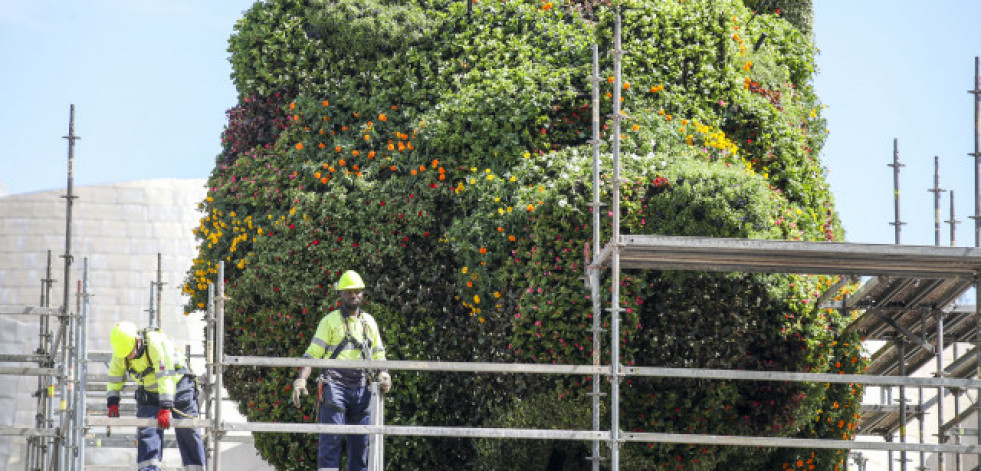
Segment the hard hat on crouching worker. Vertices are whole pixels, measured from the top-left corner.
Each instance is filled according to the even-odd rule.
[[[114,327],[110,336],[110,341],[114,356],[123,358],[128,357],[135,347],[136,339],[139,334],[137,327],[132,322],[119,322]]]
[[[336,288],[338,291],[351,290],[361,290],[366,289],[362,279],[358,273],[352,270],[348,270],[342,274],[337,283]]]

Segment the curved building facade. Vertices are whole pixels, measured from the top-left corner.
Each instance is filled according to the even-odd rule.
[[[160,300],[161,325],[180,347],[190,346],[193,368],[200,373],[205,369],[202,357],[204,322],[198,315],[184,316],[181,284],[196,252],[193,232],[201,217],[197,207],[206,195],[205,179],[158,179],[76,188],[72,214],[70,298],[71,312],[76,312],[76,289],[83,276],[83,266],[87,263],[88,320],[86,340],[89,352],[109,351],[108,333],[116,322],[124,320],[147,326],[150,318],[151,290],[155,293],[159,261],[162,285]],[[65,189],[16,195],[0,195],[0,313],[40,304],[50,258],[51,275],[50,306],[61,307],[64,294],[64,263],[66,224]],[[0,426],[34,427],[38,381],[36,377],[0,375]],[[0,354],[17,355],[34,353],[40,345],[40,319],[34,316],[4,314],[0,316]],[[222,465],[242,471],[270,469],[250,444],[222,445]],[[23,470],[26,438],[0,436],[0,470]],[[86,449],[86,465],[135,463],[135,449],[97,449]],[[104,396],[92,394],[86,404],[93,410],[105,410]],[[179,452],[167,449],[165,463],[180,465]],[[232,421],[237,415],[234,406],[226,405],[221,412]],[[105,364],[90,364],[90,374],[105,373]],[[58,319],[51,319],[52,330],[58,327]]]

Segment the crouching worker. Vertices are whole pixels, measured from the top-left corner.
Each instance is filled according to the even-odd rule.
[[[155,418],[159,427],[138,428],[137,464],[139,471],[159,471],[163,457],[164,429],[170,428],[171,417],[182,419],[198,417],[198,392],[195,378],[184,362],[183,356],[166,335],[156,330],[139,330],[131,322],[120,322],[113,328],[110,338],[113,353],[109,368],[109,380],[107,388],[108,417],[119,417],[120,392],[126,381],[127,372],[138,385],[136,396],[138,418]],[[176,428],[175,432],[184,467],[187,471],[205,471],[205,453],[202,437],[198,429],[188,428]]]
[[[351,360],[386,360],[385,353],[378,327],[373,317],[360,309],[365,286],[359,274],[353,271],[346,271],[340,278],[336,287],[340,294],[340,309],[332,311],[322,318],[303,358]],[[391,378],[385,370],[377,373],[356,369],[324,369],[318,380],[317,399],[319,421],[324,424],[370,425],[369,407],[371,396],[368,382],[377,381],[381,392],[386,393],[391,389]],[[318,445],[318,471],[339,471],[342,439],[347,441],[347,462],[349,471],[365,471],[367,464],[368,435],[360,434],[341,435],[335,434],[320,434]],[[309,367],[303,367],[293,385],[293,404],[300,408],[300,397],[307,394],[307,380],[313,369]]]

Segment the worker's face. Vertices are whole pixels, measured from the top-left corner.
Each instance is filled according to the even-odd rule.
[[[127,359],[131,360],[135,358],[137,352],[140,346],[140,339],[136,339],[133,349],[127,357]]]
[[[347,310],[351,311],[359,308],[363,298],[363,290],[345,290],[341,292],[341,298],[342,306]]]

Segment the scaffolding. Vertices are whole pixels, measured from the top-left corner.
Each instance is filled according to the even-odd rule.
[[[971,287],[978,293],[981,282],[981,248],[966,248],[635,235],[620,234],[620,109],[621,72],[620,18],[616,20],[614,64],[611,212],[613,216],[610,240],[601,245],[599,218],[599,76],[597,47],[593,45],[593,185],[594,243],[587,273],[593,301],[592,365],[475,363],[396,360],[386,362],[238,356],[224,354],[224,263],[220,262],[216,284],[210,286],[206,318],[204,402],[202,418],[172,420],[172,426],[208,429],[208,469],[221,469],[219,448],[232,432],[369,434],[372,438],[372,469],[384,469],[384,436],[413,436],[572,440],[592,443],[591,467],[597,471],[605,460],[609,469],[620,470],[620,446],[634,442],[899,452],[903,470],[909,453],[932,454],[938,458],[938,469],[945,469],[944,455],[981,455],[981,444],[947,443],[947,437],[969,430],[960,426],[977,408],[977,403],[963,410],[957,405],[953,419],[943,420],[944,396],[973,390],[981,400],[981,305],[950,307],[950,303]],[[624,269],[730,272],[823,274],[844,277],[871,276],[859,292],[830,307],[865,312],[851,327],[888,342],[887,347],[875,354],[867,374],[834,374],[621,365],[619,279]],[[593,381],[592,430],[573,430],[385,425],[382,397],[373,393],[375,412],[372,425],[339,425],[226,421],[219,406],[225,369],[243,366],[281,368],[386,368],[390,370],[593,376],[609,380],[609,427],[600,424],[601,381]],[[862,420],[863,430],[888,438],[884,441],[810,439],[766,436],[727,436],[681,433],[643,433],[620,430],[620,382],[629,377],[685,378],[711,380],[831,383],[899,387],[900,405],[888,404],[867,410]],[[61,309],[50,308],[51,271],[49,254],[48,275],[42,282],[41,306],[17,313],[40,316],[40,346],[34,355],[3,356],[0,361],[39,363],[37,367],[3,367],[0,373],[38,376],[38,412],[35,427],[2,427],[0,434],[27,437],[29,471],[83,469],[86,445],[96,427],[156,427],[154,419],[98,417],[86,414],[85,401],[94,378],[87,374],[87,363],[98,357],[89,354],[85,343],[88,299],[86,259],[83,280],[78,287],[76,314],[70,313],[67,281]],[[906,423],[929,407],[938,408],[940,434],[934,443],[908,443],[905,438]],[[600,280],[606,270],[611,277],[609,363],[602,363]],[[71,165],[74,140],[73,119],[69,131],[68,219],[64,279],[69,280],[72,188]],[[953,342],[974,343],[974,348],[945,367],[942,353]],[[937,399],[908,407],[905,389],[936,389]],[[932,358],[938,363],[935,377],[910,377],[908,368],[926,365]],[[820,297],[826,304],[845,283],[838,283]],[[107,434],[101,439],[114,446],[128,444]],[[53,334],[50,321],[53,315],[61,322]],[[981,439],[981,413],[973,433]],[[981,169],[977,137],[974,156]],[[897,241],[900,225],[897,201],[896,219]],[[866,461],[859,455],[854,455],[861,469]],[[981,95],[980,78],[972,94]],[[60,396],[60,407],[55,411],[54,398]],[[976,242],[981,232],[981,224],[976,224]],[[899,430],[900,442],[890,439]]]

